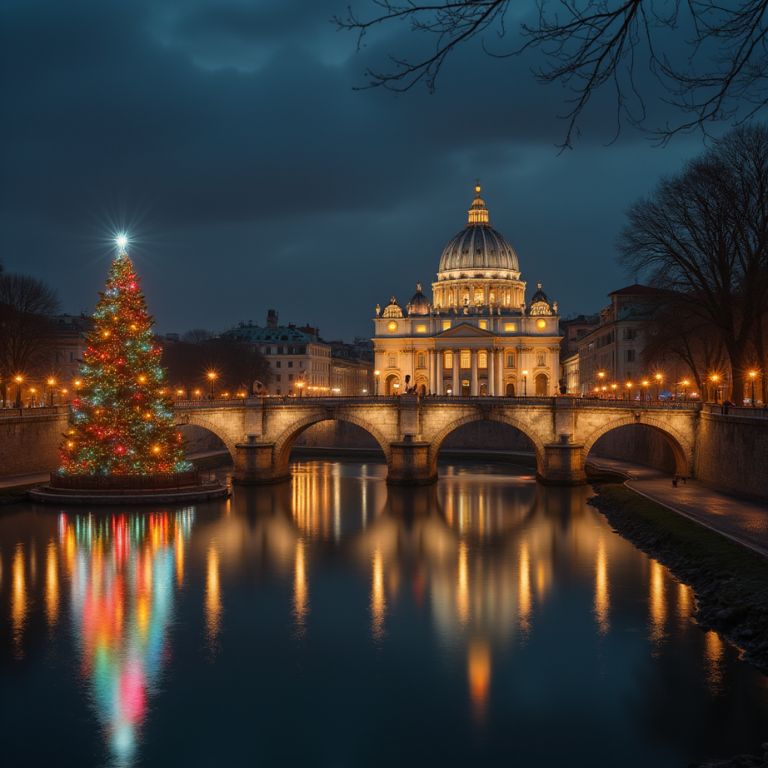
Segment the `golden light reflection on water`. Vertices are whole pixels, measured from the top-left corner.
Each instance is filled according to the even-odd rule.
[[[723,676],[722,666],[724,650],[724,644],[719,635],[715,632],[711,630],[706,632],[705,639],[705,657],[708,687],[713,694],[717,694],[721,692],[722,688]]]
[[[294,560],[294,580],[293,584],[294,600],[293,608],[297,629],[302,634],[305,627],[305,621],[308,610],[308,589],[306,569],[305,548],[304,541],[300,539],[296,541]]]
[[[456,606],[459,623],[464,627],[469,619],[470,607],[468,564],[467,562],[468,558],[467,546],[465,542],[461,542],[459,548],[457,574]]]
[[[665,584],[665,569],[657,560],[650,560],[649,595],[650,633],[651,640],[655,645],[659,645],[665,637],[665,627],[667,615]]]
[[[371,630],[374,640],[381,641],[384,636],[384,625],[386,610],[386,599],[384,577],[384,563],[381,551],[377,548],[374,552],[372,562],[371,591],[370,603],[371,617]]]
[[[58,618],[59,604],[59,580],[58,559],[56,545],[52,538],[48,544],[46,552],[46,569],[45,592],[46,615],[49,626],[53,627],[56,623]]]
[[[11,569],[11,610],[12,634],[15,654],[17,658],[23,657],[23,636],[27,611],[27,593],[25,571],[25,560],[23,544],[17,544],[14,552]]]
[[[468,650],[468,679],[470,699],[474,716],[479,720],[483,719],[486,712],[491,680],[491,672],[492,666],[490,645],[486,639],[473,638],[469,643]]]
[[[691,588],[682,582],[678,582],[677,587],[677,614],[679,621],[680,627],[687,627],[690,621],[693,599],[693,593]]]
[[[598,540],[595,567],[595,584],[594,609],[599,633],[603,635],[607,634],[610,628],[609,614],[610,608],[610,597],[607,562],[606,548],[604,538],[601,536]]]
[[[520,545],[519,555],[518,576],[518,587],[519,621],[521,630],[526,633],[530,630],[530,626],[532,607],[532,600],[530,578],[530,560],[527,540],[523,540]]]
[[[220,626],[221,613],[220,576],[219,554],[215,540],[211,541],[207,550],[206,565],[205,617],[206,623],[206,633],[209,646],[212,650],[216,647]]]

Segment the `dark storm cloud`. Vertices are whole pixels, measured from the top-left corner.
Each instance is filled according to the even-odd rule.
[[[599,143],[612,136],[614,111],[607,95],[594,103],[584,124],[586,137],[575,152],[559,157],[553,147],[562,137],[562,92],[534,84],[525,59],[492,60],[472,46],[449,62],[436,95],[355,90],[367,62],[381,61],[395,43],[403,51],[413,40],[376,39],[358,56],[351,36],[337,32],[328,19],[342,8],[335,2],[169,2],[148,3],[30,2],[4,5],[0,22],[3,100],[0,256],[7,266],[49,277],[69,309],[91,308],[109,256],[102,245],[94,245],[114,221],[138,219],[136,254],[161,328],[222,327],[240,319],[261,319],[267,306],[278,305],[282,318],[319,323],[327,335],[369,334],[372,306],[395,292],[406,302],[416,280],[431,281],[443,242],[462,226],[474,177],[483,178],[494,222],[519,250],[525,278],[542,279],[565,311],[594,310],[623,278],[614,264],[612,246],[623,208],[694,149],[680,142],[672,151],[650,150],[630,131],[608,150]]]

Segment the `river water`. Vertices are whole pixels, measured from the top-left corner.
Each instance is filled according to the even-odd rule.
[[[587,502],[592,489],[544,488],[518,469],[475,463],[443,464],[437,486],[419,489],[387,488],[381,463],[304,461],[294,464],[291,483],[259,488],[236,487],[232,500],[145,511],[56,509],[25,504],[0,509],[0,763],[4,766],[498,766],[687,766],[692,760],[756,749],[768,736],[768,684],[723,639],[693,624],[694,595],[663,568],[617,535]]]

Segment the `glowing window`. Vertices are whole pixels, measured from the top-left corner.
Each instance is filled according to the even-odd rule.
[[[391,332],[393,332],[397,330],[397,323],[394,321],[390,321],[387,325],[387,330]]]
[[[478,351],[478,367],[482,369],[487,369],[488,365],[488,356],[486,351]]]
[[[471,368],[470,355],[470,350],[461,350],[460,355],[460,367],[466,369]]]
[[[484,319],[480,319],[482,320],[479,320],[479,328],[487,330],[488,326],[488,321]]]
[[[547,324],[545,320],[543,319],[539,319],[536,323],[536,327],[540,330],[541,330],[545,329]]]
[[[474,292],[474,304],[482,304],[484,299],[484,293],[482,288],[476,288]]]
[[[508,323],[504,323],[504,332],[508,333],[512,333],[516,332],[517,328],[517,327],[516,323],[510,322],[506,322]]]
[[[443,331],[447,330],[451,328],[451,321],[449,320],[443,320],[442,323],[442,329]]]
[[[427,328],[426,324],[418,324],[415,329],[417,333],[421,333],[422,334],[427,332]]]
[[[453,367],[453,353],[450,351],[446,351],[443,353],[444,363],[444,368],[449,369]]]
[[[417,360],[416,367],[422,369],[426,367],[425,357],[425,353],[418,353],[417,356]]]

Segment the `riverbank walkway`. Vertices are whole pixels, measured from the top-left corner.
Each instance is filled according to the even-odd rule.
[[[667,473],[648,467],[600,457],[588,459],[588,466],[599,470],[615,472],[626,477],[625,485],[633,491],[726,537],[768,558],[768,504],[739,498],[714,490],[695,480],[679,481],[676,487],[672,485],[672,477]]]

